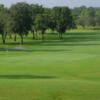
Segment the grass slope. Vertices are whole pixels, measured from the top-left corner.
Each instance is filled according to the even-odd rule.
[[[5,45],[0,44],[0,48],[6,48],[23,47],[27,49],[27,50],[5,50],[0,49],[0,100],[100,100],[100,31],[81,31],[73,30],[75,31],[70,31],[65,34],[64,36],[64,40],[61,41],[57,40],[57,38],[56,34],[46,34],[45,38],[47,38],[43,41],[39,40],[32,40],[30,35],[27,40],[25,36],[24,40],[25,44],[23,46],[19,46],[19,44],[14,42],[11,40],[7,40],[7,44]]]

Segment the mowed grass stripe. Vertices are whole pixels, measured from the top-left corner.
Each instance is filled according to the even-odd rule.
[[[53,34],[47,34],[46,33],[45,38],[50,40],[40,41],[42,40],[31,40],[31,34],[28,38],[28,39],[24,38],[24,40],[25,44],[22,46],[18,46],[20,45],[12,42],[14,41],[8,41],[7,39],[8,44],[4,45],[1,45],[1,48],[7,48],[23,47],[28,50],[27,51],[23,50],[21,51],[17,50],[0,51],[0,100],[99,100],[100,98],[100,44],[99,46],[100,40],[100,31],[81,31],[73,30],[75,31],[71,31],[64,35],[64,40],[60,41],[61,40],[52,40]],[[17,43],[20,40],[18,39]]]

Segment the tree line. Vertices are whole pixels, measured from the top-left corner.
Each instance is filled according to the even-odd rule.
[[[78,26],[86,27],[87,25],[87,27],[91,26],[96,27],[96,26],[100,26],[100,7],[90,7],[82,6],[80,7],[76,7],[72,9],[70,10],[72,10],[72,14],[74,17],[75,23],[76,21],[77,26],[80,25]]]
[[[19,35],[20,37],[20,44],[23,44],[23,36],[25,35],[27,36],[30,30],[33,35],[33,39],[35,39],[37,34],[41,34],[41,38],[43,41],[45,32],[47,29],[56,30],[58,33],[58,38],[61,39],[63,34],[67,29],[71,29],[75,27],[75,24],[74,19],[72,15],[71,10],[67,7],[62,7],[46,8],[40,5],[34,4],[28,4],[24,2],[20,2],[13,5],[9,8],[3,7],[5,6],[1,4],[0,7],[0,33],[2,37],[2,42],[4,45],[6,41],[6,37],[9,36],[9,38],[12,38],[12,34],[14,37],[14,41],[16,41],[16,35]]]
[[[10,40],[12,38],[12,34],[15,42],[17,39],[17,35],[21,36],[20,37],[20,44],[23,44],[23,38],[24,34],[26,37],[29,33],[30,30],[32,34],[32,38],[35,39],[38,34],[41,34],[41,39],[44,40],[44,34],[45,34],[47,29],[51,29],[53,31],[57,31],[58,35],[58,39],[62,39],[63,38],[62,36],[65,31],[69,29],[76,28],[79,26],[82,26],[83,28],[92,26],[100,29],[100,7],[85,7],[87,6],[76,7],[72,9],[70,9],[67,7],[66,6],[62,7],[47,8],[42,6],[43,5],[33,4],[28,4],[24,2],[20,2],[13,5],[9,8],[4,7],[4,5],[0,4],[0,34],[2,37],[2,43],[5,44],[7,36],[9,36]]]

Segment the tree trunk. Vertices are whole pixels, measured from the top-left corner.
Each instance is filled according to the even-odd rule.
[[[64,39],[62,37],[62,33],[58,33],[59,40]]]
[[[35,32],[35,38],[36,40],[38,36],[37,33],[38,33],[36,29]]]
[[[3,44],[5,44],[5,39],[3,39]]]
[[[61,32],[61,39],[63,39],[62,34]]]
[[[44,40],[44,34],[42,34],[42,40]]]
[[[5,37],[3,33],[2,36],[2,43],[5,44]]]
[[[23,35],[20,35],[20,44],[23,45]]]
[[[16,35],[15,33],[14,40],[15,42],[16,40]]]
[[[12,39],[12,35],[10,33],[9,35],[9,39]]]
[[[59,41],[61,38],[60,33],[58,33]]]
[[[33,39],[35,39],[35,31],[33,31]]]
[[[42,31],[42,40],[44,40],[44,31]]]

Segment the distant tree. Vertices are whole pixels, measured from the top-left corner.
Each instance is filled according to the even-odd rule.
[[[100,12],[100,7],[94,7],[94,8],[96,12]]]
[[[95,26],[96,25],[95,21],[95,17],[87,17],[86,20],[87,20],[86,23],[87,26]]]
[[[83,10],[81,14],[81,16],[90,17],[95,17],[95,15],[96,13],[94,8],[93,7],[89,7],[89,8]]]
[[[44,12],[43,13],[50,15],[51,11],[51,8],[48,8],[44,7],[43,10],[44,8]]]
[[[49,26],[49,16],[46,14],[38,14],[35,20],[35,29],[39,31],[41,31],[42,39],[43,41],[45,32],[48,28]]]
[[[96,15],[95,19],[97,27],[98,26],[100,26],[100,11],[96,11]]]
[[[62,39],[62,34],[68,29],[72,28],[74,26],[72,24],[74,23],[73,18],[71,14],[71,12],[69,8],[67,7],[56,7],[52,9],[52,14],[53,18],[55,21],[55,29],[57,30],[59,34],[58,33],[59,39]]]
[[[87,18],[85,17],[80,17],[78,20],[77,24],[82,26],[85,27],[87,19],[86,21]]]
[[[80,25],[84,27],[87,26],[95,26],[95,18],[91,17],[81,16],[78,20],[78,25]]]
[[[11,6],[10,10],[9,23],[8,21],[9,30],[11,30],[11,32],[19,35],[20,37],[20,44],[23,44],[23,35],[27,35],[29,30],[31,29],[31,26],[32,22],[30,8],[29,4],[23,2],[19,2],[21,3],[18,3],[14,5]]]
[[[0,4],[0,11],[4,10],[5,9],[3,4]]]
[[[84,6],[80,6],[82,7],[76,7],[72,9],[72,13],[75,13],[76,16],[77,14],[78,18],[83,11],[84,10],[88,7]]]
[[[78,21],[81,14],[86,8],[86,6],[82,6],[80,7],[76,7],[72,9],[71,8],[73,19],[74,17],[74,21],[76,22],[76,25]]]
[[[80,15],[79,19],[78,20],[78,24],[84,26],[95,26],[95,17],[96,13],[94,8],[90,7],[85,9],[84,9]]]

